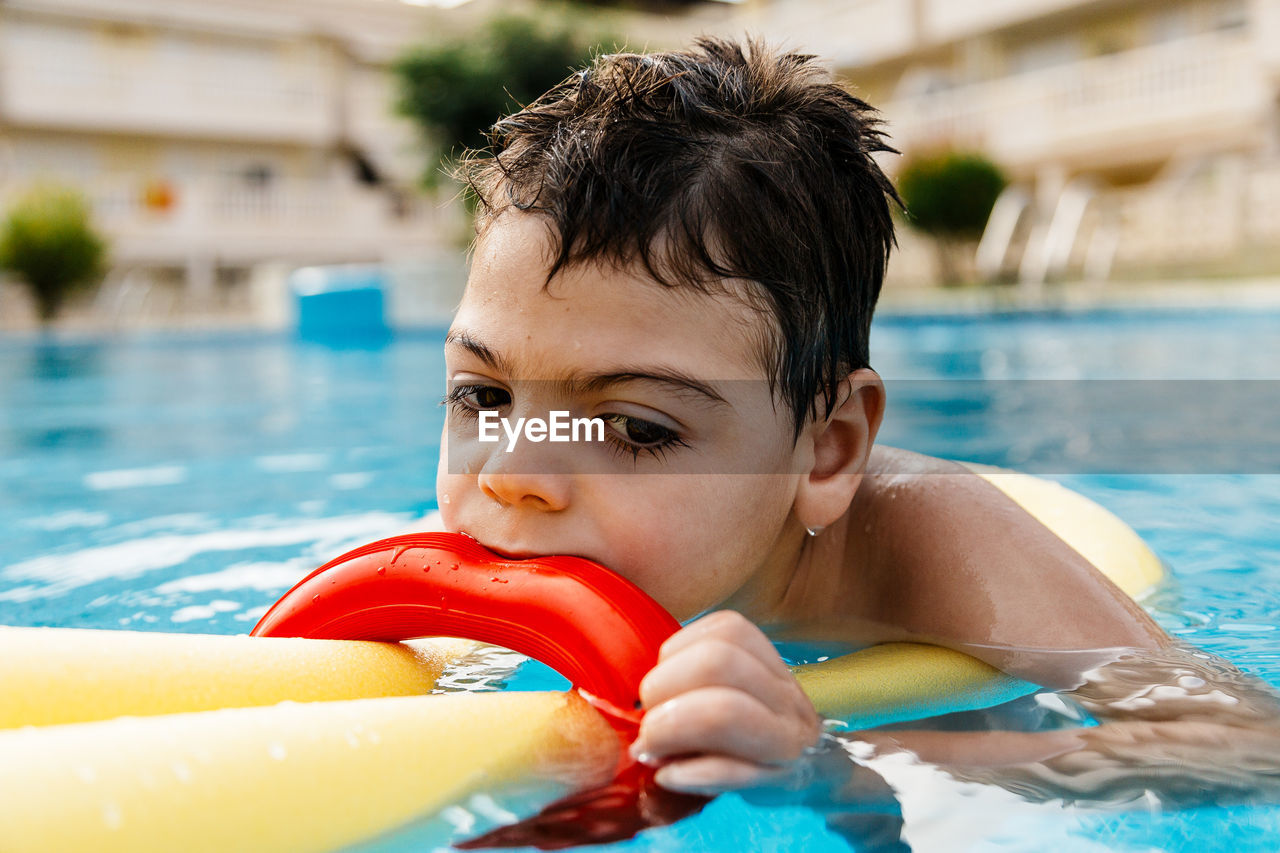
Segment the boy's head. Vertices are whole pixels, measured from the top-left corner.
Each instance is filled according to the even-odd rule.
[[[592,260],[623,266],[638,262],[656,281],[672,287],[715,288],[725,279],[751,282],[746,295],[770,322],[760,355],[771,384],[792,412],[797,433],[807,416],[830,414],[838,383],[854,369],[868,366],[869,328],[894,236],[890,208],[898,196],[871,154],[888,151],[872,108],[831,81],[812,56],[772,51],[755,41],[746,49],[727,41],[704,37],[688,52],[604,55],[521,111],[494,124],[491,152],[464,160],[459,169],[481,202],[480,230],[509,209],[541,213],[550,223],[556,251],[548,278],[568,266]]]
[[[837,87],[806,57],[703,39],[693,52],[605,57],[494,128],[493,156],[473,158],[462,166],[481,200],[479,237],[467,289],[445,345],[450,405],[437,488],[445,525],[512,556],[565,552],[598,560],[636,583],[682,619],[714,605],[761,613],[778,594],[801,551],[804,528],[831,525],[846,512],[863,471],[880,416],[883,392],[867,365],[867,332],[892,238],[892,188],[869,155],[886,149],[868,107]],[[532,437],[484,439],[483,419],[496,414],[519,429],[518,418],[547,418],[556,409],[606,423],[604,441],[557,444]]]

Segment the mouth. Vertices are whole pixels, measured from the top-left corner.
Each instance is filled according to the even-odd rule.
[[[510,549],[496,546],[477,539],[478,544],[490,551],[502,559],[512,561],[523,561],[531,559],[550,557],[571,557],[584,560],[601,565],[606,565],[597,558],[561,550],[544,550]]]
[[[517,550],[509,550],[495,547],[486,543],[480,543],[487,549],[503,559],[514,561],[521,561],[537,557],[552,556],[544,552]]]
[[[609,566],[606,562],[597,557],[565,549],[534,549],[502,546],[490,541],[481,538],[464,527],[458,527],[457,532],[472,539],[478,544],[502,559],[512,561],[521,561],[538,558],[551,557],[572,557],[595,563],[602,566]]]
[[[520,561],[538,557],[558,555],[558,552],[553,552],[519,549],[511,549],[500,547],[480,539],[466,530],[459,529],[460,534],[467,536],[489,551],[503,559],[513,561]]]

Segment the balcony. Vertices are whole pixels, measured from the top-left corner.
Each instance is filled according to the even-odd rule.
[[[926,0],[922,16],[926,23],[924,36],[931,41],[942,43],[967,37],[1073,9],[1084,5],[1078,0],[984,0],[978,3],[959,3],[954,0]]]
[[[974,84],[897,99],[884,106],[894,140],[904,150],[942,145],[981,148],[1001,162],[1016,169],[1053,161],[1077,168],[1162,158],[1189,148],[1212,148],[1249,141],[1246,133],[1261,133],[1270,98],[1252,41],[1237,33],[1212,33]]]
[[[15,125],[114,133],[195,136],[209,138],[322,144],[334,136],[334,116],[325,87],[333,76],[326,53],[317,43],[263,39],[215,40],[193,33],[126,31],[127,35],[104,34],[95,22],[64,23],[13,16],[0,31],[0,98],[7,121]]]
[[[755,7],[748,5],[744,11],[745,23],[751,30],[769,34],[770,38],[818,55],[839,67],[864,66],[908,53],[917,47],[911,4],[897,0],[777,0]]]
[[[110,239],[112,259],[116,264],[182,265],[192,258],[214,259],[226,265],[250,265],[264,261],[315,263],[380,259],[398,251],[435,247],[447,243],[460,224],[455,212],[428,199],[394,196],[336,180],[282,180],[260,188],[240,186],[210,178],[192,178],[147,186],[133,178],[119,177],[94,181],[84,189],[91,200],[97,222]]]

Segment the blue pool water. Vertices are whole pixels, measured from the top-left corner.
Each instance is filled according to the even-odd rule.
[[[405,333],[378,347],[338,348],[257,335],[57,342],[11,337],[0,346],[0,624],[242,634],[303,573],[350,546],[396,532],[435,506],[433,489],[441,424],[442,332]],[[1280,313],[1219,311],[880,318],[873,339],[873,363],[889,380],[891,401],[881,441],[930,453],[1021,467],[1050,475],[1103,503],[1135,527],[1171,567],[1176,581],[1148,602],[1164,628],[1280,686],[1280,466],[1264,447],[1279,406],[1269,380],[1280,380]],[[916,849],[1031,850],[1273,850],[1280,835],[1280,809],[1270,806],[1105,812],[1025,804],[938,783],[932,814],[917,817]],[[800,807],[758,807],[724,796],[696,817],[642,835],[619,849],[874,849],[830,831],[821,816]],[[1174,412],[1145,422],[1109,409],[1082,420],[1055,406],[1064,400],[1144,396]],[[448,838],[449,828],[434,825],[368,849],[417,850]]]

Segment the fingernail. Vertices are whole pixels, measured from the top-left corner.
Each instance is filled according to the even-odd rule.
[[[629,748],[628,753],[632,760],[641,764],[650,766],[655,765],[658,761],[657,757],[651,753],[646,751],[640,746],[638,742],[633,742]]]
[[[635,761],[643,765],[650,766],[654,766],[659,762],[656,756],[650,753],[642,751],[633,756]]]

